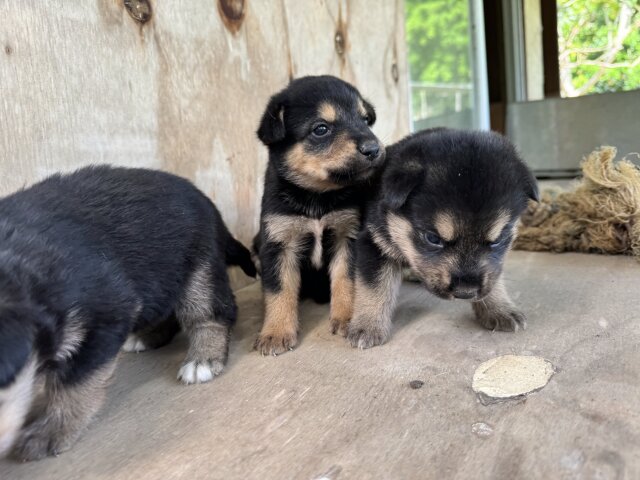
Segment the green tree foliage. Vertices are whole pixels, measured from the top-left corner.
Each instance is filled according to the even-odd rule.
[[[412,81],[419,82],[465,83],[471,82],[468,5],[467,0],[405,0],[406,18],[406,31],[410,72]]]
[[[640,0],[558,0],[558,19],[559,55],[562,95],[572,97],[592,93],[632,90],[640,88]]]

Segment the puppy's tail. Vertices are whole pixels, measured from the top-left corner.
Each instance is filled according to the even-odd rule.
[[[243,270],[245,274],[251,277],[256,277],[257,271],[252,259],[251,255],[248,249],[229,234],[226,244],[225,254],[226,264],[230,266],[233,265],[238,266]]]

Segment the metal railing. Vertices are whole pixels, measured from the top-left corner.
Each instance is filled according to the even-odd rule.
[[[412,117],[414,122],[431,117],[450,113],[461,112],[462,110],[472,108],[473,102],[473,85],[470,83],[454,83],[410,82],[410,86],[412,102]]]

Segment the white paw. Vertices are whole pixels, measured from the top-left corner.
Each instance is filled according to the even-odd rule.
[[[217,361],[208,361],[204,363],[200,363],[192,361],[183,365],[179,370],[177,378],[186,384],[203,383],[207,382],[213,379],[213,377],[221,373],[224,367],[222,363]]]
[[[121,349],[126,352],[141,352],[147,350],[147,346],[134,334],[130,334],[127,338]]]

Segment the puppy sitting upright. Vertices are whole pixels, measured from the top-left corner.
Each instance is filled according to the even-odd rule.
[[[311,297],[317,301],[326,301],[331,292],[331,327],[333,332],[345,332],[352,313],[353,275],[353,249],[360,224],[361,209],[369,192],[371,181],[384,161],[384,148],[369,128],[375,121],[375,112],[354,87],[334,76],[303,77],[291,82],[288,87],[270,99],[257,133],[259,138],[269,149],[269,162],[266,174],[261,217],[260,230],[254,242],[254,248],[259,255],[265,302],[265,321],[254,347],[263,354],[279,354],[293,348],[297,342],[299,297]]]
[[[176,320],[189,336],[189,349],[178,376],[185,384],[205,382],[220,373],[227,358],[230,328],[236,317],[236,305],[225,268],[229,264],[240,265],[248,275],[256,275],[249,251],[231,236],[212,202],[188,181],[161,171],[103,167],[89,167],[68,175],[57,175],[0,200],[0,456],[14,446],[14,453],[19,459],[30,460],[57,454],[71,447],[100,407],[118,352],[131,332],[137,337],[130,342],[132,349],[153,348],[169,342],[178,329],[171,326]],[[30,421],[24,422],[39,384],[44,383],[43,405],[33,409]]]
[[[444,299],[464,299],[470,301],[479,322],[486,328],[512,331],[525,324],[525,317],[511,302],[500,279],[505,255],[511,246],[517,222],[529,199],[537,199],[538,194],[536,181],[511,144],[502,136],[492,133],[435,129],[414,134],[387,148],[387,164],[377,198],[369,206],[364,227],[358,237],[356,287],[354,314],[348,330],[348,339],[354,347],[367,348],[384,343],[389,338],[392,318],[403,266],[408,266],[430,292]]]

